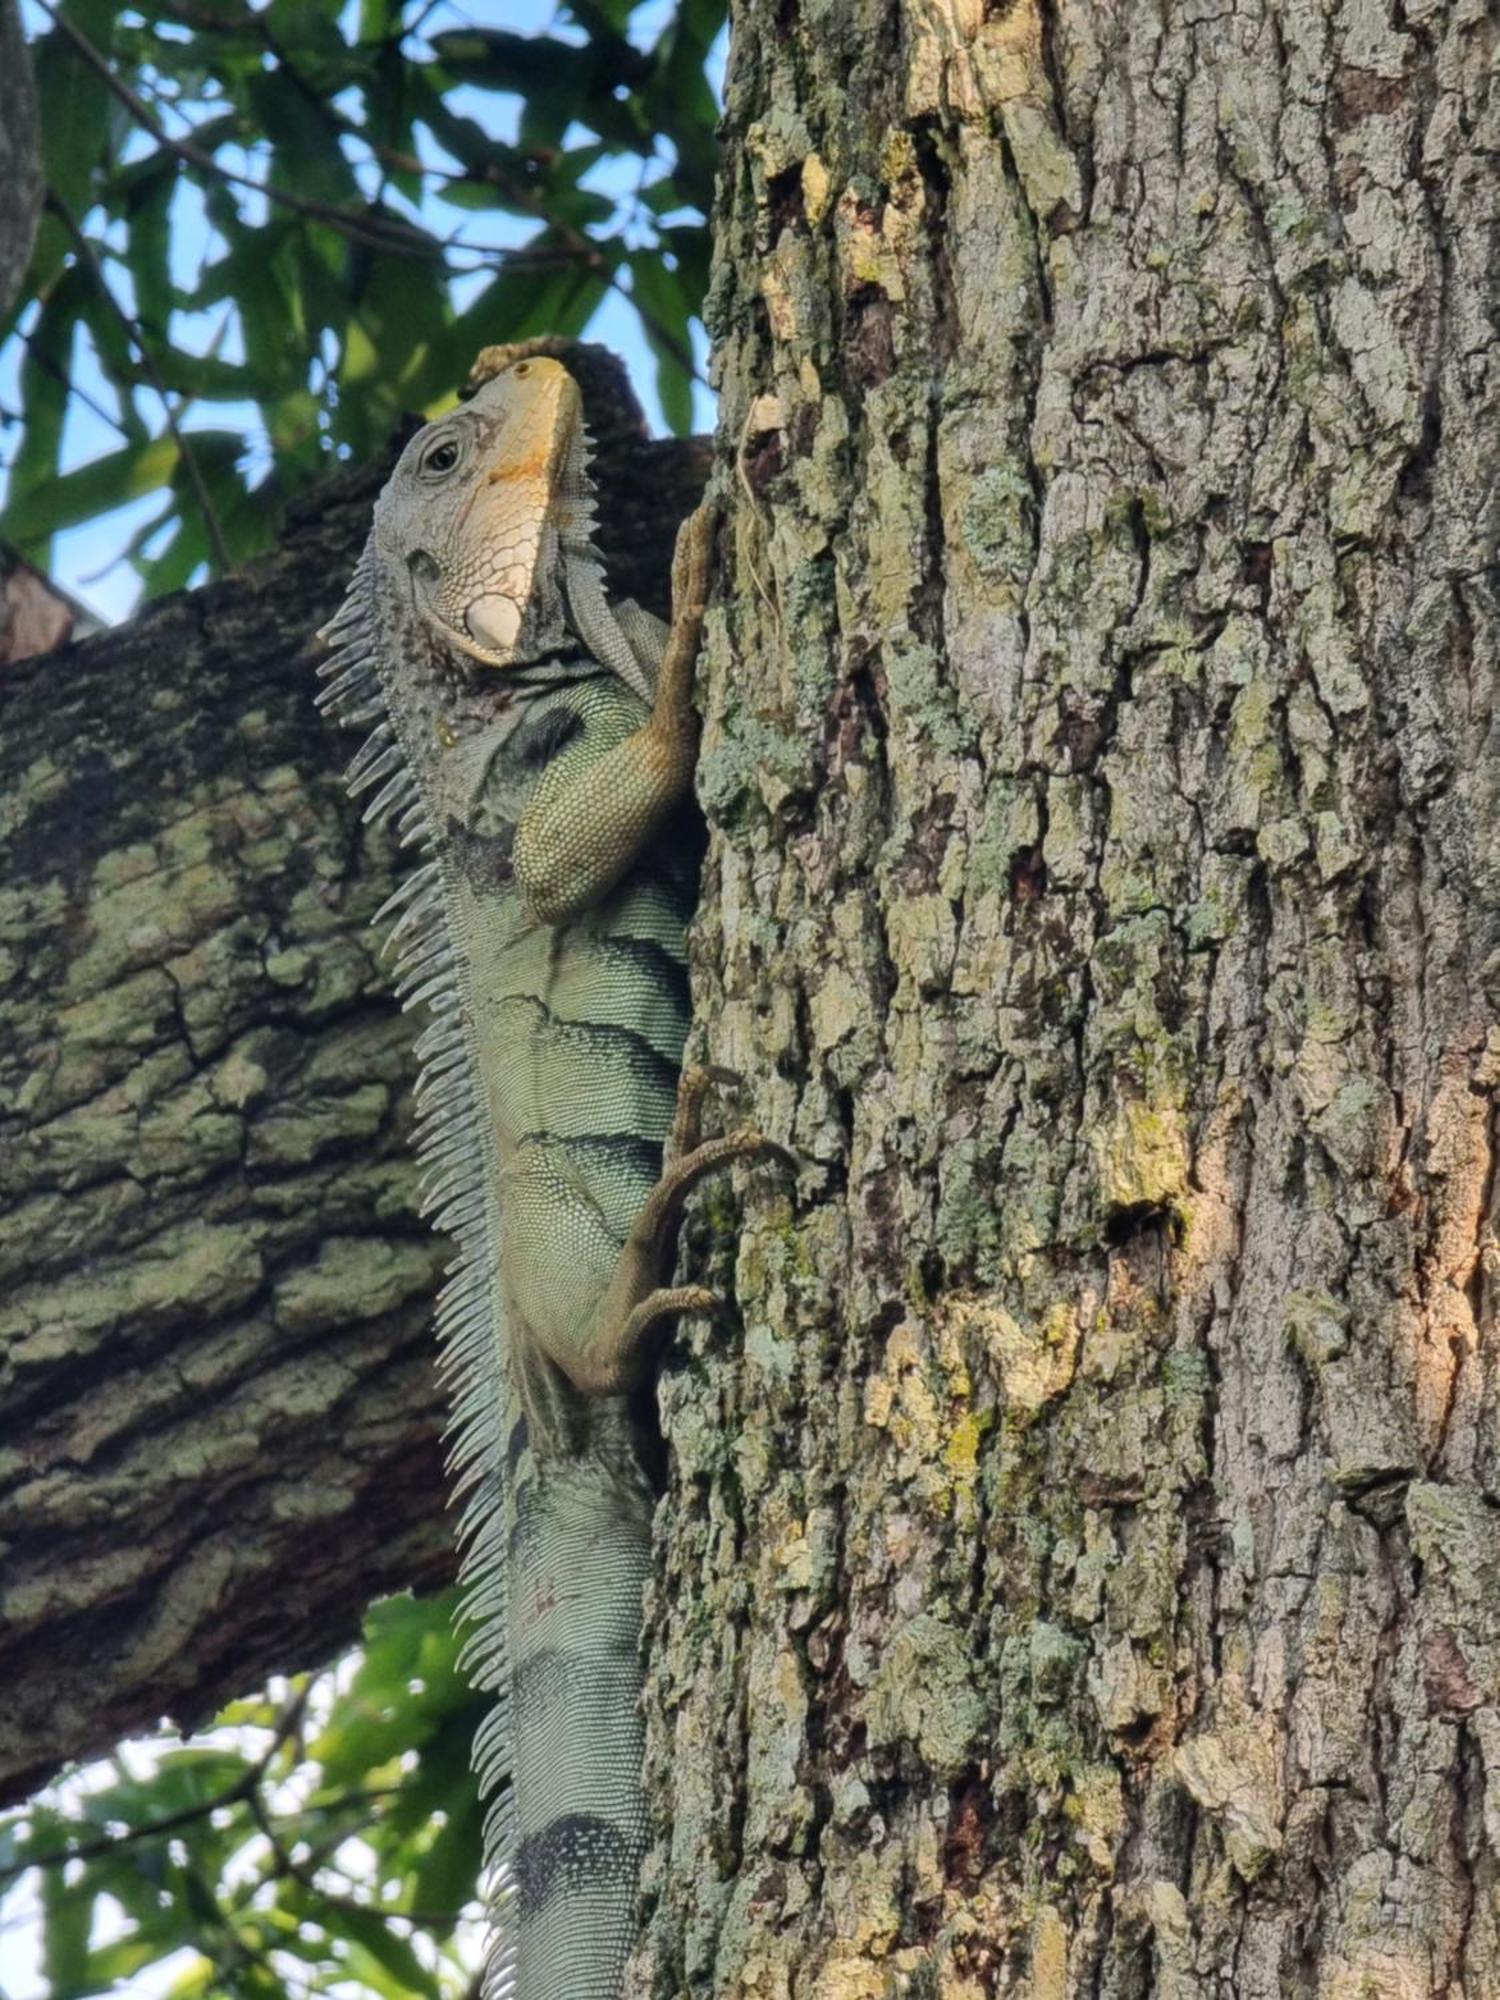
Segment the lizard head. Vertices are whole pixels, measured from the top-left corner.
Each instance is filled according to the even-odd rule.
[[[481,665],[504,669],[537,661],[564,644],[567,634],[563,571],[568,554],[588,552],[591,511],[582,402],[576,383],[560,363],[544,356],[517,362],[482,387],[469,403],[431,423],[408,443],[375,509],[374,539],[390,570],[404,576],[414,610],[441,646]]]

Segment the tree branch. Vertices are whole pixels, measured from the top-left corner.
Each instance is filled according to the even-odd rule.
[[[214,1813],[241,1803],[249,1803],[254,1811],[259,1804],[259,1788],[277,1753],[299,1728],[306,1709],[309,1689],[305,1686],[297,1690],[278,1719],[272,1738],[264,1753],[235,1782],[216,1795],[115,1835],[103,1835],[87,1842],[69,1841],[50,1854],[29,1857],[0,1871],[0,1890],[33,1868],[45,1870],[75,1862],[85,1862],[149,1840],[165,1837]]]
[[[36,101],[28,49],[13,0],[0,0],[0,317],[8,311],[28,265],[43,189]]]

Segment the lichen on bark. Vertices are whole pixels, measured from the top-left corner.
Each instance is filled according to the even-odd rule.
[[[744,0],[736,14],[713,306],[731,556],[707,651],[701,792],[713,832],[695,956],[702,1052],[743,1074],[759,1120],[803,1160],[795,1202],[758,1179],[704,1205],[688,1262],[733,1283],[744,1336],[698,1327],[662,1393],[673,1466],[651,1622],[651,1780],[659,1817],[636,1993],[855,2000],[874,1995],[1475,1996],[1496,1991],[1497,1399],[1493,1285],[1497,923],[1493,22],[1479,6],[1241,8]]]

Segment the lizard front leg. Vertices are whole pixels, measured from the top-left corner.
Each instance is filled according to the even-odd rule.
[[[513,852],[514,875],[530,909],[542,923],[559,924],[596,905],[629,869],[689,786],[697,753],[698,723],[692,704],[692,682],[707,601],[716,510],[705,502],[680,529],[673,564],[673,615],[658,676],[652,713],[642,725],[602,754],[575,768],[566,754],[542,776],[518,827]]]

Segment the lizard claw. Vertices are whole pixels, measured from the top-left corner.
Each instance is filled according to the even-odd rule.
[[[667,1158],[674,1161],[695,1150],[702,1141],[702,1114],[710,1090],[717,1087],[732,1091],[741,1088],[744,1080],[739,1073],[720,1064],[692,1065],[684,1071],[680,1081],[673,1125],[667,1147]]]
[[[719,1295],[707,1287],[695,1285],[656,1288],[650,1292],[631,1309],[620,1331],[619,1346],[626,1354],[638,1351],[646,1334],[658,1320],[693,1311],[711,1311],[724,1303]]]
[[[799,1164],[788,1150],[758,1131],[748,1128],[698,1142],[667,1165],[642,1210],[631,1236],[651,1245],[659,1254],[664,1245],[665,1231],[675,1220],[685,1196],[706,1175],[737,1160],[769,1160],[795,1176]]]

